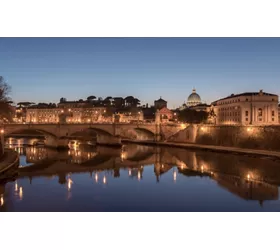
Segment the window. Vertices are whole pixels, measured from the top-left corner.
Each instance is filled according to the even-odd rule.
[[[248,118],[246,118],[246,121],[248,121]]]
[[[248,101],[248,98],[246,98],[246,101]]]
[[[248,116],[249,114],[249,112],[247,111],[245,111],[245,116]]]
[[[272,114],[272,116],[275,116],[275,111],[273,109]]]
[[[258,109],[258,116],[261,117],[262,117],[262,109],[260,109],[262,108]]]
[[[274,121],[274,116],[272,119],[273,123]]]
[[[262,118],[259,118],[259,121],[262,121]]]

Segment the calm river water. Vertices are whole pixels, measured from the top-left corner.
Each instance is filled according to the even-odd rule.
[[[183,149],[150,147],[137,145],[126,145],[121,149],[107,148],[73,144],[70,150],[63,152],[59,152],[39,146],[26,146],[21,144],[29,143],[33,140],[14,140],[10,139],[7,146],[20,153],[20,167],[17,175],[14,180],[0,184],[0,211],[280,211],[279,191],[280,179],[280,162],[268,159],[200,151],[191,151]]]

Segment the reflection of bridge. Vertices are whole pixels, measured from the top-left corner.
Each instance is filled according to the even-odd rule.
[[[120,144],[122,138],[142,140],[154,140],[159,141],[163,139],[167,139],[186,128],[186,125],[177,124],[177,123],[172,124],[142,123],[137,124],[117,123],[99,123],[95,124],[5,124],[3,127],[6,137],[12,134],[20,134],[22,130],[23,132],[34,131],[42,133],[46,138],[46,144],[49,146],[56,146],[54,147],[62,146],[64,147],[68,145],[68,137],[73,136],[77,133],[91,136],[89,132],[94,131],[97,135],[97,142],[100,144]]]
[[[65,183],[67,173],[82,173],[87,172],[91,174],[101,171],[112,171],[115,177],[120,177],[120,169],[127,169],[130,174],[141,178],[146,165],[153,166],[156,179],[159,181],[161,175],[167,173],[176,166],[180,175],[188,177],[195,176],[210,178],[216,181],[220,186],[244,199],[260,201],[278,199],[278,188],[274,183],[280,183],[280,169],[275,167],[278,163],[264,164],[261,160],[238,156],[219,155],[217,158],[214,153],[202,152],[191,152],[183,149],[161,148],[148,147],[137,145],[126,145],[124,150],[118,149],[113,149],[109,151],[105,148],[99,147],[94,151],[88,152],[74,151],[56,153],[58,152],[54,151],[48,154],[49,160],[42,162],[36,157],[32,157],[35,165],[19,169],[19,178],[33,178],[37,176],[53,176],[58,175],[60,183]],[[32,155],[31,149],[29,154]],[[263,176],[267,177],[264,180]]]

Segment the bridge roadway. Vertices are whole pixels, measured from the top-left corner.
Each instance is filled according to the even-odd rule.
[[[6,137],[10,136],[12,134],[29,133],[33,131],[39,132],[45,136],[47,146],[60,147],[68,147],[69,137],[77,135],[77,133],[87,135],[94,131],[97,136],[97,143],[107,145],[121,145],[121,138],[140,140],[150,140],[157,141],[166,140],[172,136],[187,128],[188,124],[168,123],[139,123],[135,124],[125,123],[106,123],[84,124],[36,124],[32,123],[28,124],[18,124],[4,124],[1,129]]]

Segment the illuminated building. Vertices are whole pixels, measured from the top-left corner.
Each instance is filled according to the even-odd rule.
[[[278,95],[266,93],[261,90],[258,92],[251,92],[243,93],[235,95],[233,94],[225,98],[218,100],[213,103],[214,109],[216,116],[216,124],[219,125],[269,125],[278,124]]]

